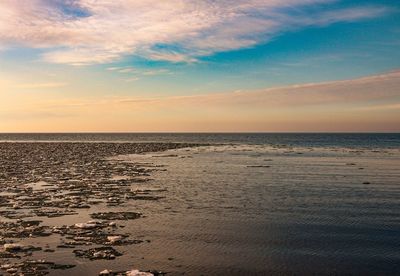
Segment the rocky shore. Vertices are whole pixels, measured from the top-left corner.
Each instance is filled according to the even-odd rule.
[[[75,267],[75,264],[59,263],[52,260],[52,254],[59,249],[68,249],[72,255],[83,260],[114,260],[123,254],[119,248],[125,246],[149,241],[131,237],[129,233],[122,232],[125,221],[140,219],[142,214],[131,210],[124,212],[115,210],[115,207],[132,200],[158,200],[162,197],[157,190],[140,190],[131,188],[131,183],[147,182],[152,171],[157,169],[142,166],[138,163],[126,162],[111,157],[121,155],[164,151],[170,149],[198,146],[197,144],[171,143],[86,143],[64,142],[31,142],[9,143],[0,143],[0,260],[2,272],[11,275],[44,275],[56,270],[65,270]],[[137,269],[115,272],[108,270],[99,271],[99,275],[160,275],[165,273],[158,271],[150,271],[144,272]],[[51,225],[51,218],[68,217],[78,217],[82,211],[87,212],[91,219],[84,221],[73,221],[75,223]],[[98,212],[92,207],[100,205],[107,208],[108,212]],[[57,239],[57,246],[51,246],[44,241]],[[35,258],[36,252],[41,252],[40,259]],[[31,242],[39,238],[42,242]]]

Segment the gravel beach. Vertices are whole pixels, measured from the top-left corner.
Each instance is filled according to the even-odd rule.
[[[165,150],[196,146],[195,144],[175,143],[88,143],[66,142],[2,142],[0,146],[0,256],[1,270],[7,274],[44,275],[57,270],[67,270],[77,266],[53,257],[58,250],[64,250],[83,260],[113,260],[123,255],[117,247],[145,242],[145,240],[137,239],[122,231],[125,221],[139,219],[143,214],[133,211],[113,212],[113,207],[121,205],[130,200],[158,200],[160,196],[149,190],[132,190],[129,186],[133,183],[146,182],[155,168],[145,168],[136,163],[119,161],[112,157],[124,154],[138,154],[148,152],[160,152]],[[160,271],[143,272],[138,270],[114,272],[105,270],[98,272],[102,275],[162,275]],[[96,212],[94,206],[104,205],[109,212]],[[80,215],[86,211],[89,220],[79,221]],[[40,259],[36,256],[39,251]]]

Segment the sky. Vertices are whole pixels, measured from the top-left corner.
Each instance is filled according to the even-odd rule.
[[[386,0],[128,0],[0,0],[0,132],[400,132],[400,1]]]

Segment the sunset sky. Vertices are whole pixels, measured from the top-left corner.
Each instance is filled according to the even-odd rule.
[[[0,0],[0,132],[149,131],[271,131],[276,132],[307,131],[400,131],[400,1],[388,0],[145,0]]]

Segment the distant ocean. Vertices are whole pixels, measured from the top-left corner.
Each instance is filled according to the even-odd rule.
[[[0,136],[0,141],[77,141],[100,142],[188,142],[217,144],[222,143],[247,144],[258,145],[308,147],[344,147],[351,148],[355,147],[360,148],[396,148],[400,147],[400,133],[56,133],[2,133]]]

